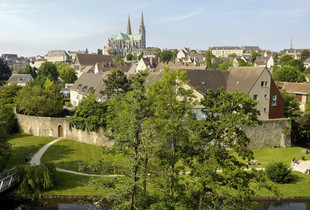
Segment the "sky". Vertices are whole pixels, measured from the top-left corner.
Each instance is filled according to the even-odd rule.
[[[187,46],[193,49],[205,49],[216,46],[258,46],[262,49],[277,51],[290,48],[291,36],[293,41],[293,49],[310,49],[310,0],[169,0],[61,0],[0,0],[0,54],[7,53],[19,54],[17,56],[27,56],[46,55],[49,50],[83,50],[87,49],[91,52],[95,52],[107,44],[108,37],[121,32],[126,33],[128,15],[130,16],[132,33],[138,35],[141,18],[141,14],[143,10],[146,32],[146,47],[155,47],[171,49],[180,49]]]

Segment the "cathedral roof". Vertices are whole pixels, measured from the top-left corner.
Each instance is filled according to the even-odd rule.
[[[113,40],[132,40],[136,41],[141,40],[141,36],[140,34],[130,35],[125,34],[120,32],[120,34],[116,35],[112,35],[111,38]]]

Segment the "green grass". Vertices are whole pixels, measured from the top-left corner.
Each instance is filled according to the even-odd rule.
[[[99,195],[103,193],[104,189],[90,184],[90,180],[93,179],[97,180],[104,179],[108,179],[110,178],[105,178],[97,177],[95,178],[77,175],[60,172],[57,172],[57,184],[56,188],[42,193],[42,194],[57,195]]]
[[[301,160],[303,155],[305,158],[309,160],[310,158],[310,154],[302,154],[301,152],[303,148],[301,147],[292,147],[290,148],[269,148],[257,149],[253,150],[254,156],[254,158],[258,160],[259,164],[257,167],[266,167],[269,163],[276,162],[283,162],[289,166],[295,156],[296,161],[297,160]]]
[[[9,137],[9,141],[12,145],[12,150],[11,155],[6,168],[7,169],[17,166],[21,164],[25,164],[25,158],[27,158],[29,153],[35,154],[38,150],[46,144],[55,139],[56,138],[48,137],[42,137],[32,136],[24,134],[14,134]]]
[[[56,164],[56,167],[77,171],[77,167],[75,164],[76,162],[93,163],[97,161],[102,157],[101,152],[102,151],[100,146],[97,146],[65,139],[63,139],[54,144],[50,147],[48,149],[44,154],[41,159],[41,163],[52,162]]]

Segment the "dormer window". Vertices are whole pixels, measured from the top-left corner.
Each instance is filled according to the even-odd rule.
[[[82,90],[83,93],[85,93],[87,89],[87,86],[84,86]]]

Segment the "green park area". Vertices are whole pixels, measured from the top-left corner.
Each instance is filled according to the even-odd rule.
[[[109,170],[102,168],[96,168],[97,164],[105,165],[111,168],[111,165],[116,167],[118,165],[123,166],[129,163],[126,157],[119,154],[105,154],[102,147],[87,144],[69,140],[63,139],[51,146],[44,154],[41,160],[42,163],[52,162],[56,164],[56,167],[76,171],[80,171],[86,173],[102,174],[102,172],[106,172],[106,174],[114,174],[112,173],[118,170]],[[112,178],[102,177],[90,177],[60,172],[57,172],[57,185],[55,189],[44,192],[44,194],[63,195],[96,195],[104,193],[104,188],[96,186],[94,181],[98,181]],[[43,146],[55,138],[38,137],[21,134],[15,134],[11,136],[9,141],[12,145],[12,155],[9,160],[7,168],[11,168],[20,164],[25,164],[25,159],[28,155],[30,153],[34,154],[36,152]],[[259,163],[258,167],[264,168],[269,163],[279,161],[281,161],[288,165],[290,164],[293,158],[300,159],[303,155],[306,159],[310,159],[310,154],[305,155],[301,154],[302,147],[294,147],[290,148],[266,148],[253,150],[255,159],[257,159]],[[279,189],[283,196],[310,196],[310,175],[303,174],[298,172],[293,172],[293,181],[287,184],[275,184]],[[258,190],[258,196],[272,196],[273,194],[267,190]],[[78,161],[87,165],[93,166],[81,171],[76,164]]]

